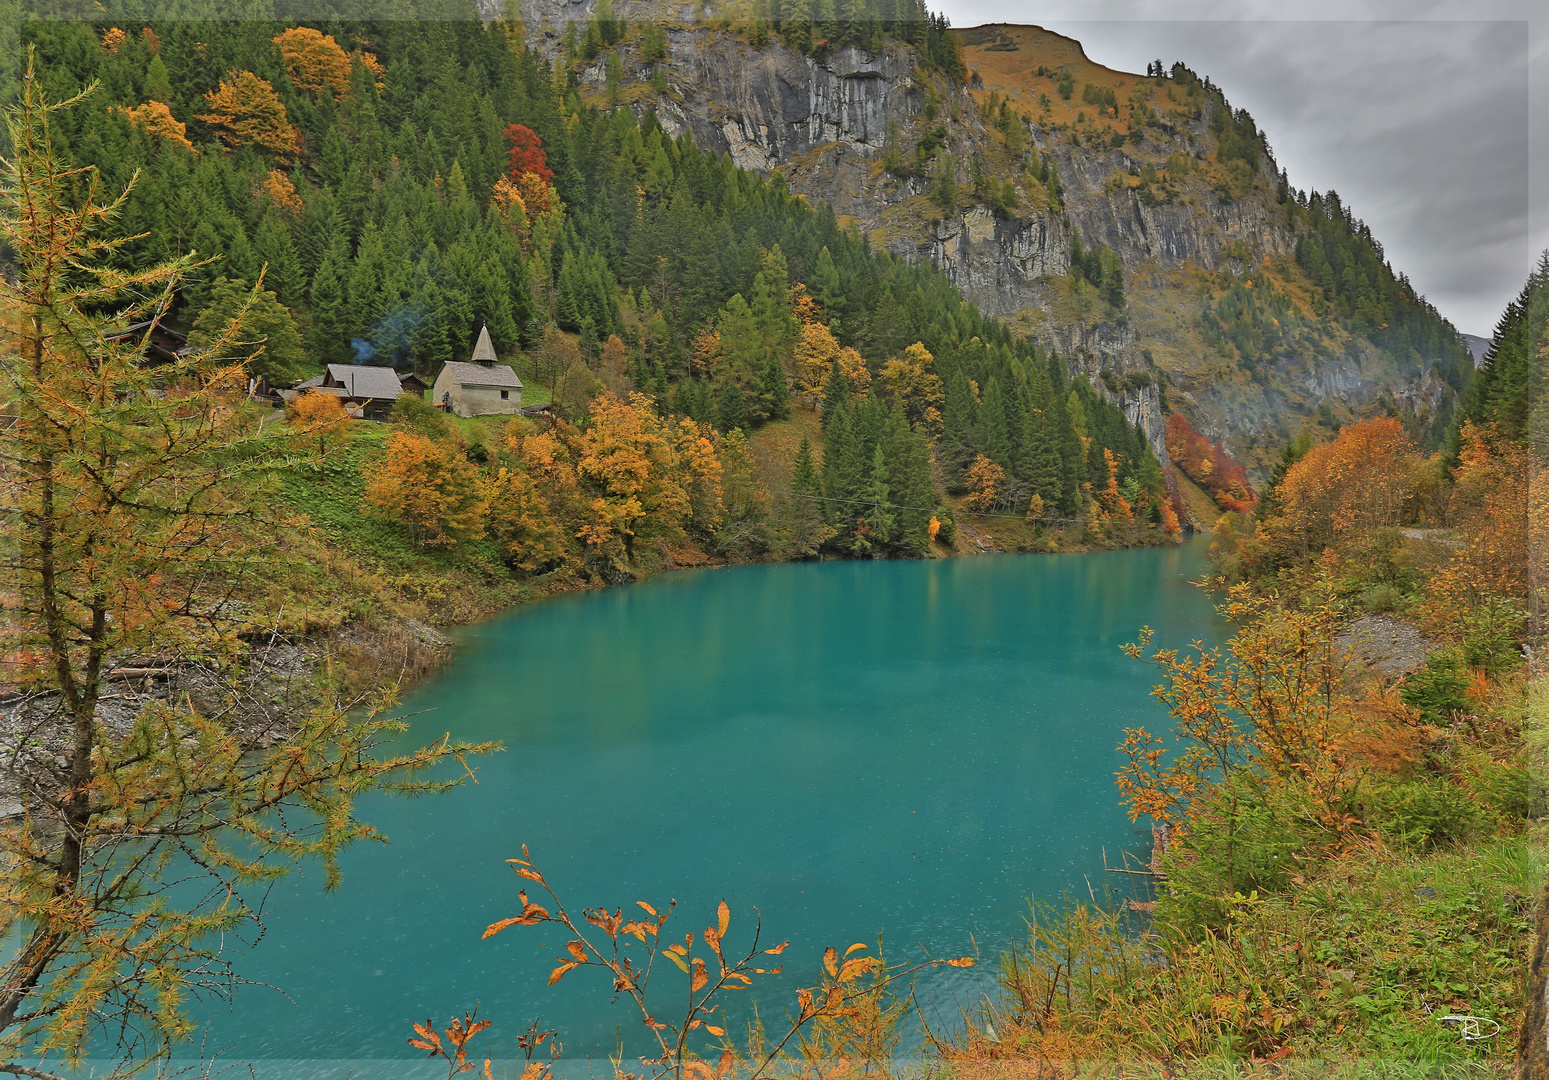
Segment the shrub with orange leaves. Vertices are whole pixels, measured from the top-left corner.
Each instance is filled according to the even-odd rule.
[[[125,33],[121,28],[113,27],[104,32],[101,41],[103,49],[109,53],[116,54],[126,37]]]
[[[473,464],[456,444],[402,429],[389,434],[383,456],[365,468],[366,491],[361,508],[366,512],[404,526],[419,545],[433,547],[451,547],[458,541],[483,533],[487,494]]]
[[[863,1063],[865,1076],[887,1067],[896,1038],[892,1031],[912,1000],[894,993],[895,984],[905,985],[919,972],[941,966],[968,968],[975,965],[974,957],[944,957],[890,967],[880,950],[871,956],[865,943],[853,943],[842,953],[833,945],[824,950],[817,983],[795,989],[784,1035],[751,1034],[745,1050],[738,1045],[725,1020],[724,997],[782,972],[782,962],[763,959],[782,956],[790,942],[763,948],[760,921],[753,920],[746,949],[731,947],[732,912],[724,899],[717,904],[714,921],[699,934],[667,937],[664,926],[675,914],[676,900],[661,906],[638,900],[627,914],[622,906],[581,909],[579,918],[570,913],[523,844],[522,857],[506,860],[525,886],[517,892],[517,913],[490,923],[482,936],[487,939],[514,927],[547,926],[566,942],[546,980],[552,987],[574,971],[594,968],[648,1030],[660,1056],[641,1062],[649,1069],[634,1080],[724,1080],[733,1075],[755,1078],[786,1074],[770,1069],[794,1039],[806,1060],[842,1063],[820,1073],[829,1080],[848,1074],[853,1061]],[[429,1023],[415,1025],[410,1044],[449,1060],[453,1074],[473,1069],[462,1050],[472,1032],[483,1028],[469,1013],[449,1025],[449,1051]],[[533,1060],[533,1051],[550,1038],[551,1060],[559,1055],[550,1032],[539,1033],[534,1024],[518,1043],[527,1061],[520,1080],[549,1080],[549,1064]],[[651,991],[651,983],[670,976],[674,982],[665,994]],[[542,890],[536,901],[526,890]]]
[[[213,127],[223,142],[233,149],[249,145],[268,150],[282,160],[289,160],[299,152],[300,134],[290,123],[284,106],[270,83],[249,71],[234,71],[215,89],[205,95],[211,111],[197,118]]]
[[[350,57],[337,43],[333,37],[307,27],[295,27],[282,32],[271,40],[278,48],[287,74],[296,88],[319,98],[326,93],[335,101],[342,99],[349,90],[351,67]]]
[[[167,105],[158,101],[150,101],[143,105],[122,110],[133,125],[151,135],[163,138],[192,152],[198,153],[186,136],[186,126],[172,116]]]
[[[1324,824],[1342,835],[1354,825],[1341,814],[1342,799],[1356,779],[1346,746],[1353,715],[1344,682],[1346,652],[1334,644],[1339,612],[1327,602],[1307,610],[1282,606],[1273,593],[1255,598],[1244,584],[1233,587],[1220,613],[1244,624],[1229,645],[1227,654],[1196,642],[1187,650],[1161,649],[1149,657],[1167,679],[1151,693],[1168,707],[1185,748],[1168,765],[1164,741],[1142,728],[1128,728],[1120,749],[1129,762],[1115,775],[1131,820],[1147,817],[1173,824],[1186,823],[1198,795],[1238,770],[1253,767],[1273,783],[1301,785]],[[1138,659],[1150,648],[1153,632],[1144,627],[1138,641],[1124,647],[1127,654]]]

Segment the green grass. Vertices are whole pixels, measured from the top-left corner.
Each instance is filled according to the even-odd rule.
[[[282,477],[277,496],[292,510],[304,514],[326,550],[319,555],[331,563],[331,580],[310,583],[308,601],[327,602],[358,615],[381,603],[397,609],[402,614],[443,623],[466,621],[525,598],[526,590],[505,567],[497,547],[487,539],[464,541],[449,549],[418,547],[401,527],[363,512],[365,488],[364,467],[384,450],[388,429],[381,424],[353,423],[347,443],[330,449],[322,464],[298,466]]]

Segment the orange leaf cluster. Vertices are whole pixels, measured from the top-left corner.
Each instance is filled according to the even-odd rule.
[[[198,153],[186,136],[186,126],[172,116],[167,105],[158,101],[150,101],[143,105],[122,110],[133,125],[151,135],[166,139],[192,152]]]
[[[349,55],[338,45],[333,37],[307,27],[297,27],[283,31],[272,39],[279,50],[286,71],[295,87],[319,98],[326,92],[335,101],[342,99],[349,90],[351,66]]]
[[[294,215],[300,215],[304,210],[304,204],[293,183],[285,173],[277,169],[271,169],[261,184],[261,194],[278,208]]]
[[[101,44],[105,51],[115,54],[127,36],[121,28],[113,27],[105,31],[102,37]]]
[[[300,135],[290,123],[284,106],[270,83],[249,71],[230,72],[217,88],[205,95],[211,111],[197,117],[217,130],[218,136],[231,148],[252,145],[269,151],[284,161],[299,153]]]
[[[449,1076],[472,1071],[478,1067],[475,1062],[467,1060],[466,1045],[475,1035],[491,1026],[491,1021],[479,1021],[474,1019],[475,1012],[469,1012],[461,1019],[451,1018],[444,1033],[438,1033],[428,1018],[424,1024],[412,1024],[418,1037],[407,1040],[410,1046],[428,1051],[431,1058],[442,1057],[449,1063]],[[482,1065],[486,1080],[493,1080],[491,1060],[487,1058]],[[450,1049],[442,1044],[443,1035]]]

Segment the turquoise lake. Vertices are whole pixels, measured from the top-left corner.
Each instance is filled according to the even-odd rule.
[[[1169,646],[1223,636],[1208,596],[1188,580],[1202,571],[1202,541],[1179,548],[1077,555],[766,565],[663,575],[642,584],[545,600],[461,631],[455,661],[403,703],[416,739],[503,740],[505,751],[478,762],[478,784],[417,802],[372,798],[361,809],[392,841],[350,851],[340,891],[324,895],[316,868],[288,878],[271,894],[267,937],[236,962],[246,977],[284,990],[249,987],[209,1014],[203,1047],[229,1061],[257,1062],[258,1076],[430,1076],[436,1070],[406,1045],[411,1023],[479,1007],[494,1054],[514,1057],[516,1037],[534,1017],[560,1031],[567,1058],[606,1057],[619,1034],[640,1050],[642,1026],[597,970],[579,969],[553,988],[546,981],[566,938],[549,927],[515,927],[481,941],[486,924],[517,912],[519,881],[504,862],[525,844],[570,909],[678,901],[676,936],[708,926],[722,897],[733,910],[729,946],[745,946],[758,908],[767,946],[786,940],[785,971],[758,999],[764,1015],[778,1015],[796,985],[816,982],[823,946],[885,940],[890,960],[978,953],[981,964],[921,981],[927,1017],[945,1025],[992,989],[996,955],[1022,936],[1029,898],[1054,901],[1110,886],[1127,896],[1135,879],[1102,871],[1148,849],[1150,833],[1126,821],[1112,779],[1125,726],[1167,727],[1164,709],[1148,695],[1156,672],[1119,651],[1146,624]],[[683,978],[671,969],[657,977],[680,1000]]]

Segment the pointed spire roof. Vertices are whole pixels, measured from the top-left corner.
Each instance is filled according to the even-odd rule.
[[[488,332],[487,325],[482,327],[473,350],[471,360],[476,363],[487,364],[493,364],[497,358]]]

